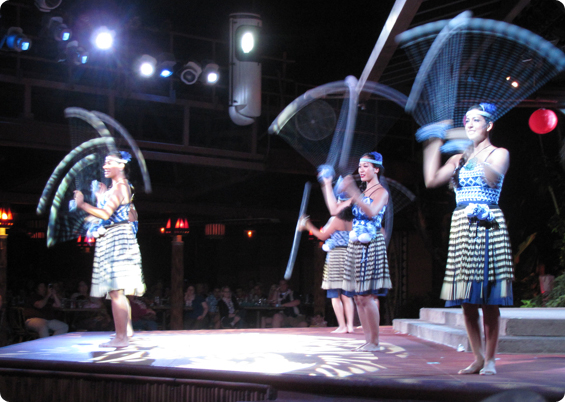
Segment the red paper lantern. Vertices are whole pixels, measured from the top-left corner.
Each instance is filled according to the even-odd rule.
[[[557,126],[558,120],[556,113],[551,110],[543,109],[537,109],[530,117],[529,122],[529,126],[531,130],[538,134],[545,134],[551,132]]]

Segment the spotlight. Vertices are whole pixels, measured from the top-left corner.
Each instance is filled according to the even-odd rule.
[[[115,31],[110,31],[107,27],[103,26],[94,31],[92,35],[91,40],[96,47],[102,50],[107,50],[112,47],[115,34]]]
[[[140,57],[137,61],[135,66],[140,76],[144,77],[148,77],[152,76],[155,72],[157,61],[155,58],[149,55],[145,54]]]
[[[195,83],[198,79],[202,72],[202,69],[198,63],[191,61],[185,64],[180,72],[180,77],[181,81],[187,85],[191,85]]]
[[[66,48],[66,52],[65,59],[69,62],[75,65],[79,65],[86,64],[88,61],[89,54],[83,47],[79,45],[77,41],[72,41],[67,44]],[[64,61],[62,58],[60,61]]]
[[[67,25],[63,23],[63,17],[52,17],[48,19],[46,24],[49,34],[57,41],[67,41],[71,38],[72,32]]]
[[[158,62],[157,67],[157,72],[160,77],[166,78],[171,76],[174,72],[174,66],[176,65],[176,61],[173,54],[167,53],[163,53],[157,58]]]
[[[7,47],[18,52],[25,51],[29,50],[31,46],[31,39],[27,38],[23,33],[22,29],[18,27],[10,27],[7,32],[6,35],[2,41],[2,45],[5,41]]]
[[[207,63],[202,71],[201,79],[205,84],[209,85],[213,85],[217,83],[219,79],[219,67],[217,64],[213,63]]]
[[[38,9],[43,12],[49,12],[54,9],[56,8],[61,4],[62,0],[35,0],[35,4]]]

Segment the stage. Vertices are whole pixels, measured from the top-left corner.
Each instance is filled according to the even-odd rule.
[[[458,370],[467,366],[472,360],[471,354],[408,335],[395,333],[391,327],[381,327],[382,351],[373,353],[351,351],[363,343],[362,331],[352,334],[332,334],[332,328],[266,329],[136,332],[128,348],[112,349],[97,346],[108,340],[110,333],[94,332],[78,332],[11,345],[0,349],[0,393],[8,401],[168,401],[226,401],[289,400],[285,397],[296,393],[326,397],[358,397],[364,400],[477,401],[509,389],[527,389],[541,394],[549,401],[559,401],[565,396],[565,355],[497,355],[497,376],[457,375]]]

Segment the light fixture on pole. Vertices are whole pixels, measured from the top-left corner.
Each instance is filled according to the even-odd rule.
[[[205,64],[200,78],[204,84],[209,85],[213,85],[217,83],[220,77],[219,72],[219,66],[213,62],[209,62]]]
[[[143,54],[136,62],[134,68],[140,76],[145,77],[150,77],[154,74],[156,69],[157,61],[154,57],[150,56],[151,55]]]
[[[18,27],[10,27],[1,42],[0,47],[2,47],[5,43],[8,48],[14,50],[18,52],[25,51],[29,50],[31,46],[31,40],[27,36],[23,34],[23,30]]]
[[[202,72],[201,66],[197,63],[193,61],[190,61],[184,65],[180,71],[179,74],[181,81],[187,85],[193,85],[197,81],[200,76]]]
[[[53,16],[46,19],[45,26],[49,34],[54,40],[59,41],[67,41],[71,38],[72,32],[64,22],[62,17],[58,16]]]
[[[89,54],[84,48],[78,44],[78,41],[71,41],[67,43],[64,54],[60,57],[59,61],[67,61],[75,65],[80,65],[88,63]]]
[[[167,78],[173,75],[174,71],[174,68],[177,63],[175,58],[173,54],[169,53],[163,53],[157,57],[157,65],[156,69],[157,73],[160,77]]]
[[[252,124],[261,114],[261,64],[259,60],[259,41],[262,24],[261,18],[258,14],[240,13],[230,14],[229,88],[229,114],[232,121],[236,124],[242,126]]]
[[[106,26],[102,26],[94,31],[91,36],[91,41],[98,49],[105,50],[109,50],[113,45],[115,35],[115,31],[109,30]]]

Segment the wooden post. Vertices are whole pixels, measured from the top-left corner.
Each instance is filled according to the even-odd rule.
[[[0,297],[3,304],[7,303],[6,297],[7,289],[7,240],[8,236],[5,228],[0,228]]]
[[[171,313],[170,330],[183,330],[183,318],[184,296],[183,292],[184,274],[184,268],[183,255],[184,243],[182,239],[182,235],[177,235],[173,237],[172,246],[172,256],[171,279]]]

